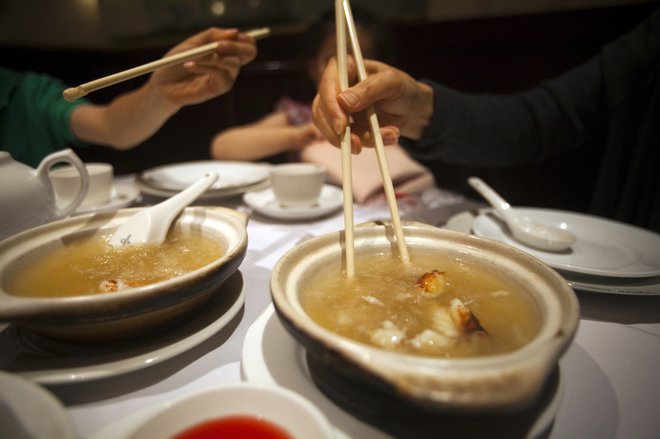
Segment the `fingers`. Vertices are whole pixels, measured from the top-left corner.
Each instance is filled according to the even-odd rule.
[[[188,46],[188,48],[202,45],[214,42],[223,41],[231,41],[239,39],[244,40],[243,38],[239,38],[239,33],[237,29],[223,29],[215,27],[211,27],[190,37],[182,42],[179,46]]]
[[[312,117],[315,124],[324,137],[335,146],[339,146],[339,136],[345,129],[348,123],[347,118],[337,101],[336,97],[340,90],[338,85],[336,60],[333,57],[329,62],[324,72],[315,98],[312,105]]]
[[[338,99],[341,105],[346,111],[353,112],[361,111],[381,100],[394,98],[400,93],[401,85],[401,78],[391,69],[381,69],[381,63],[370,61],[365,62],[369,67],[370,74],[367,78],[339,94]]]
[[[314,100],[312,107],[312,117],[316,125],[326,139],[336,146],[339,145],[339,138],[346,128],[349,123],[348,117],[337,101],[337,97],[341,90],[339,85],[337,60],[333,57],[328,63],[324,72],[318,88],[317,95]],[[348,65],[349,81],[355,78],[355,65],[349,61]]]
[[[359,153],[362,147],[370,147],[375,145],[370,132],[369,122],[363,110],[385,96],[391,95],[389,88],[396,83],[397,78],[381,72],[383,64],[367,61],[366,66],[371,75],[376,75],[380,73],[380,77],[374,78],[370,76],[365,80],[343,92],[339,89],[336,59],[331,59],[324,73],[320,83],[318,93],[313,103],[312,112],[313,119],[323,136],[335,146],[339,146],[341,135],[349,122],[346,112],[351,113],[351,137],[352,149],[354,153]],[[399,130],[396,126],[382,126],[381,133],[384,145],[389,145],[398,142]],[[354,62],[349,58],[348,66],[349,76],[349,81],[354,81],[356,75]]]
[[[217,59],[228,57],[239,57],[241,66],[250,62],[257,56],[257,50],[255,40],[247,35],[239,34],[238,30],[234,29],[222,29],[213,27],[192,36],[173,48],[168,54],[172,54],[214,42],[218,44],[216,51]],[[210,57],[203,57],[207,60],[214,58]]]
[[[253,39],[250,41],[219,41],[216,53],[220,58],[229,57],[237,57],[240,61],[240,65],[242,66],[254,60],[257,54],[257,49]]]
[[[186,63],[185,67],[192,73],[201,74],[207,73],[213,75],[219,71],[227,73],[233,80],[237,77],[242,65],[241,60],[237,57],[219,57],[216,55]]]

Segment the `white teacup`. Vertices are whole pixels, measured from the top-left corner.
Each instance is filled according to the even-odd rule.
[[[105,205],[110,201],[112,193],[113,175],[113,166],[108,163],[86,163],[85,166],[87,170],[89,178],[89,186],[87,194],[80,207],[86,208]],[[57,205],[63,205],[69,203],[78,192],[81,183],[79,174],[72,166],[66,166],[54,169],[50,171],[50,176],[56,196],[56,201]]]
[[[325,166],[319,164],[307,163],[290,163],[286,164],[276,165],[271,169],[270,178],[271,186],[274,194],[278,202],[285,207],[298,207],[311,206],[318,202],[325,180],[326,170]]]

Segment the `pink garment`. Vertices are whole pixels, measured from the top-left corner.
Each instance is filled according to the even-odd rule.
[[[289,125],[296,126],[306,124],[312,121],[311,112],[311,105],[301,103],[293,100],[287,97],[282,97],[277,102],[275,106],[275,111],[280,111],[286,113]]]
[[[418,193],[436,184],[432,173],[426,168],[411,158],[400,145],[392,145],[385,148],[389,168],[395,192],[399,194],[411,194]],[[360,154],[352,156],[352,171],[353,177],[352,184],[354,201],[361,204],[380,196],[384,196],[383,185],[376,154],[374,148],[364,148]],[[301,161],[324,164],[327,168],[327,175],[330,182],[341,186],[342,180],[341,151],[327,142],[318,141],[301,150]]]

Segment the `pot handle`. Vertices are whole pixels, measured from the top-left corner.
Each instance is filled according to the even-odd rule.
[[[89,185],[89,178],[88,173],[84,164],[72,149],[66,149],[51,154],[45,157],[39,165],[36,172],[39,179],[49,182],[49,189],[52,193],[53,199],[55,196],[53,186],[49,174],[50,168],[57,163],[63,162],[72,165],[78,172],[81,178],[81,185],[77,195],[70,204],[62,208],[55,207],[55,217],[60,218],[64,217],[75,211],[83,201],[87,193]]]
[[[233,209],[224,207],[215,206],[209,207],[218,212],[234,218],[238,220],[243,226],[247,226],[249,220],[249,216],[247,213]]]

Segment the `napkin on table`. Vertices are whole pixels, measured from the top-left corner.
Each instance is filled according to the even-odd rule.
[[[403,194],[412,194],[421,192],[435,184],[434,177],[428,169],[411,158],[400,145],[392,145],[384,147],[395,192]],[[352,155],[353,195],[355,202],[363,204],[384,194],[382,180],[375,150],[371,148],[363,148],[360,154]],[[299,157],[302,161],[322,164],[326,166],[328,180],[332,183],[341,185],[342,179],[341,151],[324,140],[313,143],[302,150]]]

